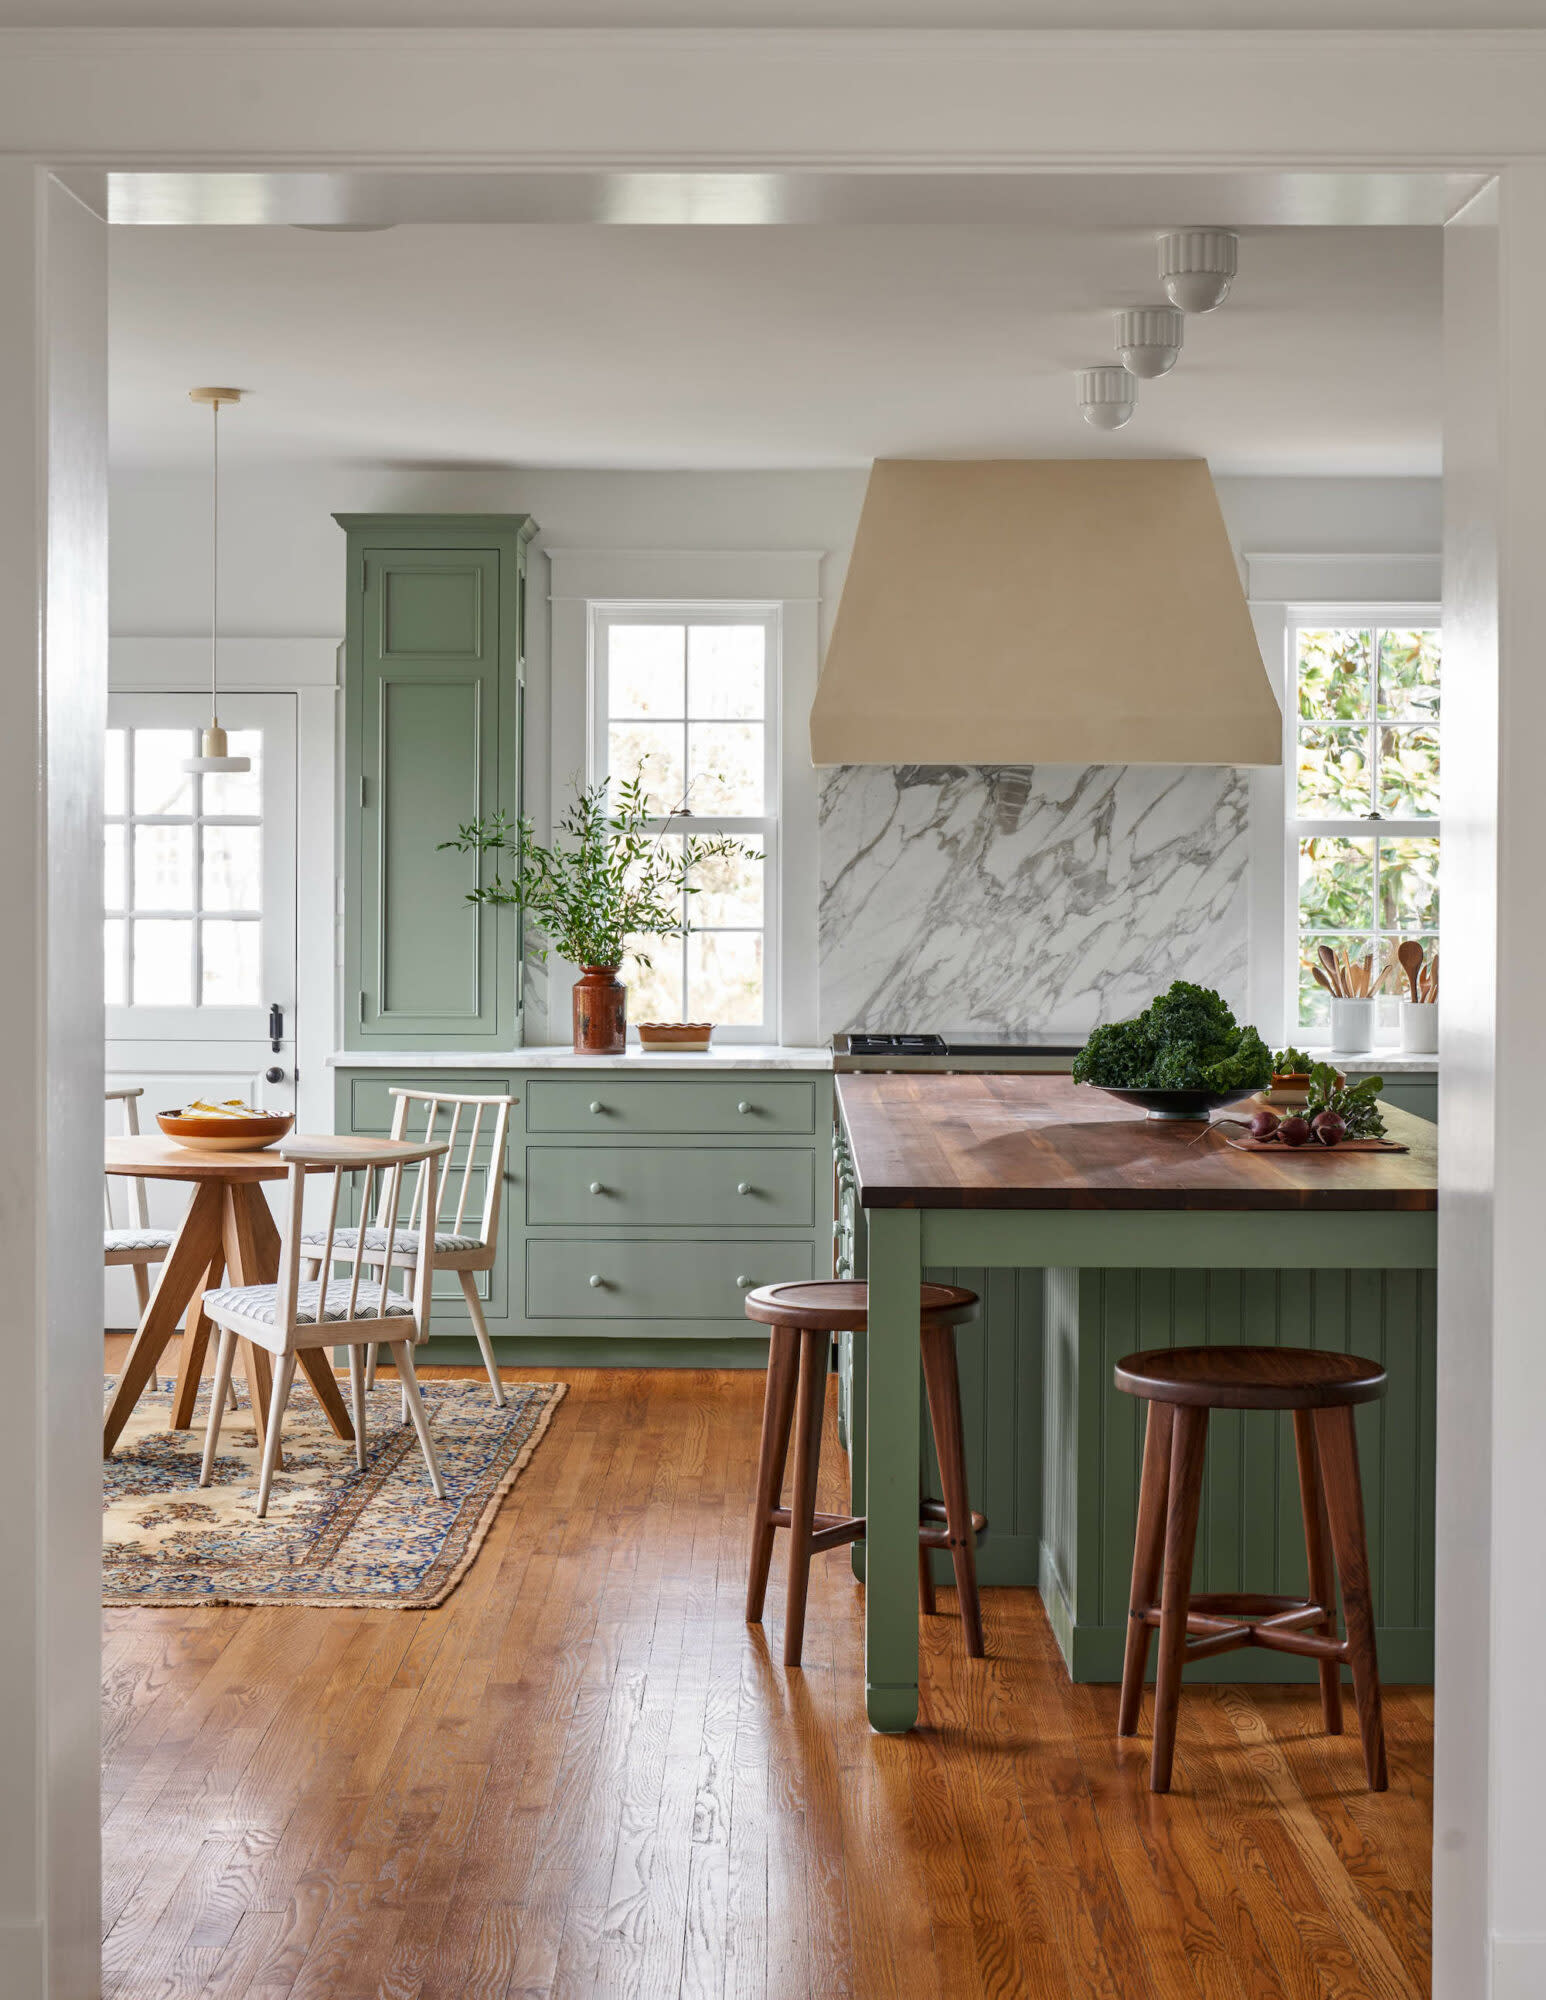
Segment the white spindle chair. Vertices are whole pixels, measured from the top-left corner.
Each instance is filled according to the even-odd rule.
[[[497,1408],[507,1405],[476,1283],[476,1274],[492,1269],[497,1253],[510,1114],[517,1097],[464,1095],[391,1087],[394,1104],[392,1140],[407,1141],[410,1118],[422,1109],[424,1144],[435,1144],[443,1110],[449,1122],[444,1136],[448,1150],[435,1209],[432,1236],[433,1268],[457,1272]],[[415,1263],[426,1218],[422,1200],[416,1200],[406,1228],[399,1233],[392,1261],[401,1269]],[[366,1229],[366,1254],[386,1248],[383,1217],[378,1213],[374,1226]],[[470,1191],[480,1165],[486,1176],[479,1212],[469,1220]],[[492,1111],[486,1162],[478,1160],[480,1140],[487,1111]],[[313,1252],[322,1246],[322,1233],[312,1228],[302,1238],[304,1248]],[[356,1231],[340,1228],[334,1241],[353,1252]],[[376,1351],[372,1347],[367,1364],[367,1386],[374,1386]],[[316,1278],[322,1261],[314,1256],[308,1267],[307,1277]],[[463,1112],[472,1113],[464,1127]]]
[[[444,1489],[413,1366],[412,1350],[428,1333],[433,1249],[430,1233],[421,1234],[409,1290],[393,1290],[390,1281],[402,1230],[399,1219],[405,1171],[416,1167],[412,1207],[433,1214],[440,1166],[447,1144],[325,1137],[289,1141],[280,1150],[290,1169],[285,1194],[278,1283],[226,1288],[205,1294],[202,1309],[221,1331],[200,1484],[211,1480],[238,1337],[263,1346],[277,1357],[258,1493],[258,1516],[265,1516],[279,1451],[283,1419],[301,1348],[347,1346],[349,1353],[357,1464],[366,1467],[365,1350],[387,1336],[402,1386],[405,1412],[414,1425],[437,1499]],[[385,1256],[358,1246],[358,1232],[336,1227],[342,1186],[357,1175],[364,1179],[358,1213],[369,1214],[375,1197]],[[308,1170],[314,1179],[327,1175],[327,1220],[319,1259],[305,1256],[302,1219]],[[349,1278],[301,1281],[301,1262],[331,1271],[337,1263],[350,1266]]]
[[[146,1311],[150,1296],[149,1267],[164,1261],[177,1233],[171,1228],[152,1227],[149,1223],[145,1181],[139,1177],[125,1178],[127,1221],[121,1228],[114,1215],[112,1197],[113,1176],[104,1176],[104,1261],[106,1266],[131,1266],[141,1315]],[[138,1100],[143,1094],[141,1086],[105,1089],[105,1102],[122,1104],[125,1136],[139,1137]]]

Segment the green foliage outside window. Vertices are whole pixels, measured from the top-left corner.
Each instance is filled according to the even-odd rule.
[[[1438,940],[1438,832],[1380,832],[1382,822],[1436,820],[1439,809],[1440,634],[1435,628],[1302,628],[1297,637],[1295,817],[1299,822],[1299,1027],[1325,1028],[1328,998],[1310,973],[1322,941],[1384,964],[1402,937],[1418,937],[1430,955]],[[1304,823],[1357,820],[1368,827],[1367,835],[1342,828],[1317,834]]]

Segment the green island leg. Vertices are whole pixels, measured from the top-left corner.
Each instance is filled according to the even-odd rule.
[[[916,1210],[872,1210],[869,1219],[869,1326],[867,1347],[865,1660],[867,1713],[871,1728],[884,1734],[912,1729],[918,1716],[918,1480],[921,1391],[919,1296],[922,1273],[920,1216]]]

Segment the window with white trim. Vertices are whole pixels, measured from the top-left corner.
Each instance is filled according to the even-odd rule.
[[[201,748],[196,727],[110,727],[104,764],[105,998],[109,1007],[160,1008],[257,1007],[263,996],[262,929],[263,888],[262,731],[231,730],[230,751],[251,761],[247,773],[190,774],[184,766]]]
[[[1430,961],[1439,945],[1440,751],[1441,633],[1431,608],[1352,616],[1345,607],[1324,619],[1302,612],[1289,622],[1290,701],[1285,702],[1288,906],[1292,938],[1288,1018],[1290,1039],[1325,1042],[1329,1033],[1329,996],[1313,972],[1322,944],[1387,972],[1376,1014],[1376,1040],[1392,1043],[1399,1033],[1397,1002],[1408,990],[1393,955],[1403,939],[1418,939]]]
[[[630,1021],[711,1020],[724,1040],[777,1040],[776,900],[779,786],[779,611],[775,605],[649,603],[590,606],[592,773],[610,780],[642,777],[664,839],[681,840],[680,828],[702,836],[728,833],[752,853],[705,862],[683,903],[687,932],[682,938],[637,938],[623,968]]]

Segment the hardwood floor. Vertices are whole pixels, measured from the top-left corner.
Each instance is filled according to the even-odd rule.
[[[1172,1795],[1147,1792],[1148,1733],[1118,1747],[1115,1688],[1070,1686],[1033,1592],[985,1590],[988,1660],[966,1660],[951,1590],[924,1629],[923,1727],[906,1739],[875,1738],[863,1720],[860,1597],[843,1551],[813,1563],[803,1673],[780,1668],[784,1537],[775,1558],[766,1630],[741,1618],[762,1377],[748,1373],[543,1371],[573,1386],[467,1579],[443,1608],[423,1614],[289,1609],[106,1613],[104,1990],[111,2000],[536,2000],[536,1996],[722,1996],[727,2000],[1108,1996],[1108,2000],[1394,2000],[1428,1993],[1431,1691],[1396,1691],[1388,1700],[1391,1791],[1364,1791],[1356,1733],[1322,1738],[1316,1688],[1186,1690]],[[829,1427],[821,1506],[841,1508],[840,1456]]]

